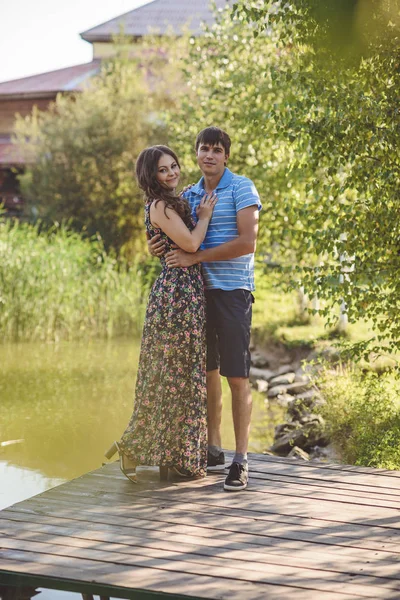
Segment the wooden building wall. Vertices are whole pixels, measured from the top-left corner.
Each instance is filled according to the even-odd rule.
[[[15,121],[15,116],[17,112],[22,116],[26,116],[31,113],[33,106],[36,105],[41,110],[46,110],[49,104],[55,97],[54,98],[32,99],[34,98],[22,99],[16,99],[0,100],[0,135],[9,135],[12,133]]]

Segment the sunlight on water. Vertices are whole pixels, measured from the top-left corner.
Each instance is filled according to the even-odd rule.
[[[24,468],[16,467],[0,460],[0,480],[1,484],[0,493],[0,510],[10,505],[28,498],[36,494],[40,491],[51,488],[63,483],[64,479],[50,479],[45,477],[39,472]]]

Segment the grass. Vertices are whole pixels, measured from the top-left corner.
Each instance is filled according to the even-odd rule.
[[[341,333],[337,328],[327,327],[324,319],[317,314],[313,315],[301,309],[299,293],[295,291],[285,293],[274,276],[257,269],[256,274],[256,299],[253,312],[253,335],[256,342],[261,345],[274,344],[283,344],[288,348],[307,347],[311,349],[339,344],[343,340],[350,344],[360,342],[374,335],[369,323],[362,321],[355,323],[349,323],[345,331]],[[373,364],[380,365],[387,363],[387,359],[380,359]],[[308,302],[308,308],[312,308],[312,302]]]
[[[284,292],[273,275],[257,270],[256,275],[256,299],[253,312],[253,331],[257,342],[263,344],[272,342],[277,343],[283,343],[288,346],[305,346],[314,347],[316,341],[325,337],[328,333],[322,319],[301,310],[298,292]]]
[[[3,341],[22,341],[35,340],[50,341],[91,337],[102,337],[109,338],[120,335],[137,335],[140,331],[146,302],[148,285],[145,271],[139,262],[129,267],[120,263],[106,254],[100,240],[88,240],[62,226],[58,226],[49,231],[40,231],[40,227],[6,220],[0,223],[0,336]]]

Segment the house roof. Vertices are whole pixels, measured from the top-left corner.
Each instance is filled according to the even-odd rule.
[[[166,33],[172,26],[173,31],[179,34],[184,26],[188,26],[192,34],[200,34],[202,21],[209,25],[215,21],[210,4],[210,0],[152,0],[151,2],[88,30],[80,34],[83,39],[90,42],[103,41],[112,41],[113,36],[120,33],[121,29],[126,34],[133,37],[140,37],[155,29],[160,34]],[[60,92],[69,92],[81,90],[84,86],[85,82],[100,71],[100,60],[96,59],[89,63],[82,64],[23,78],[0,83],[0,100],[19,98],[53,98]],[[233,0],[213,0],[218,8],[222,8]]]
[[[157,33],[162,34],[172,27],[173,31],[179,34],[184,26],[188,26],[192,34],[199,34],[201,30],[201,23],[204,22],[210,25],[215,21],[210,5],[210,0],[154,0],[149,3],[128,12],[84,32],[80,34],[83,39],[89,42],[110,41],[114,35],[119,34],[122,28],[123,33],[130,36],[139,37],[148,34],[151,29],[156,29]],[[223,8],[230,0],[214,0],[218,8]]]
[[[51,97],[60,92],[70,92],[80,90],[83,88],[86,81],[99,72],[100,68],[100,60],[95,60],[91,62],[23,78],[0,83],[0,100],[16,98],[39,98]]]

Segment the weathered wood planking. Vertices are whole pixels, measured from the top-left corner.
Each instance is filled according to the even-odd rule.
[[[139,486],[126,480],[115,463],[6,509],[0,512],[0,584],[32,585],[133,599],[190,598],[246,600],[347,600],[359,598],[400,599],[400,473],[344,466],[304,463],[262,455],[251,455],[250,484],[245,493],[229,493],[222,490],[223,474],[209,475],[205,480],[159,482],[155,469],[143,469]]]

